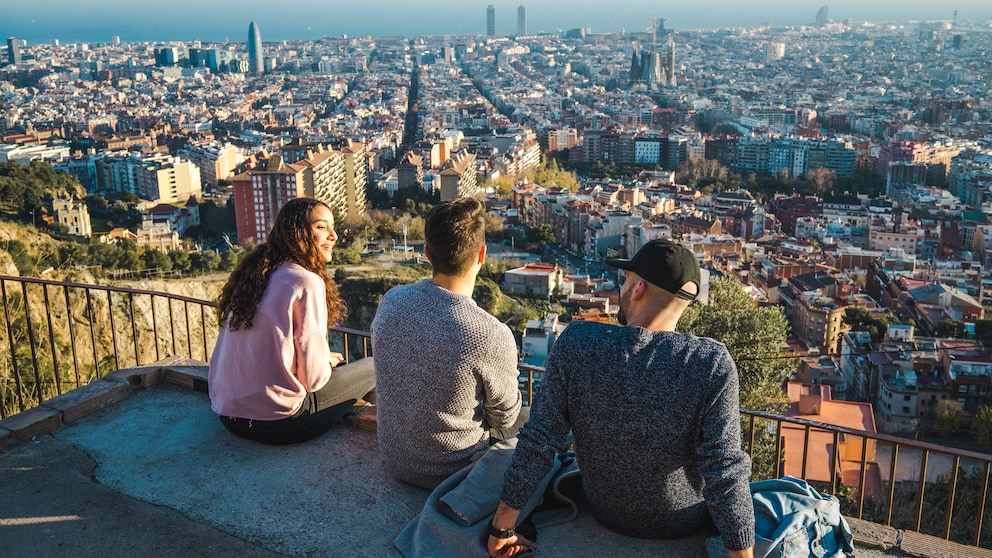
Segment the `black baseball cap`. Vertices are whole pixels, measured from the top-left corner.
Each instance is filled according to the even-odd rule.
[[[686,247],[670,240],[656,239],[647,243],[630,259],[609,259],[605,262],[611,266],[633,272],[647,281],[680,298],[687,300],[695,300],[697,295],[682,289],[686,283],[694,283],[698,294],[701,284],[700,267],[693,253]]]

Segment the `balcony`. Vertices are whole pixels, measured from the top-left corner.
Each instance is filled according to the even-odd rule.
[[[22,393],[4,383],[3,400],[25,405],[0,421],[0,556],[40,556],[398,556],[391,540],[422,508],[428,492],[394,481],[383,471],[375,439],[375,408],[364,408],[352,424],[338,427],[314,441],[293,446],[271,447],[236,438],[223,429],[211,410],[206,393],[206,364],[199,358],[210,353],[214,328],[211,303],[159,293],[2,277],[4,338],[17,340],[1,373],[20,379]],[[743,411],[744,449],[757,452],[762,434],[781,440],[786,429],[801,441],[801,461],[788,466],[805,477],[812,474],[820,442],[845,449],[836,459],[857,465],[853,468],[815,466],[830,471],[822,488],[845,494],[846,510],[856,534],[857,556],[992,556],[969,539],[964,545],[944,540],[960,530],[982,532],[986,510],[966,516],[957,507],[971,491],[987,495],[990,457],[774,415]],[[705,556],[702,536],[667,541],[634,539],[608,532],[584,512],[575,521],[540,531],[541,552],[553,556]],[[96,299],[109,299],[106,322],[83,320],[66,328],[58,319],[67,317],[53,300],[91,301],[89,316],[99,316]],[[928,489],[944,465],[978,467],[980,491],[954,476],[951,493]],[[922,481],[928,490],[917,492],[919,504],[908,506],[911,524],[891,526],[894,508],[886,505],[901,488]],[[356,359],[368,353],[367,333],[335,328],[331,342]],[[865,497],[874,453],[888,455],[873,466],[898,482],[881,485],[883,498]],[[10,293],[26,293],[49,294],[47,311],[28,303],[26,314],[18,315]],[[60,358],[58,331],[75,332],[76,360]],[[90,355],[90,329],[112,341]],[[784,444],[773,444],[770,462],[786,468]],[[47,377],[56,375],[70,388],[49,396]],[[150,329],[142,330],[138,309],[148,302]],[[529,380],[541,369],[527,366],[521,372]],[[930,536],[918,532],[931,527],[936,518],[940,528]],[[94,361],[115,364],[106,374]]]

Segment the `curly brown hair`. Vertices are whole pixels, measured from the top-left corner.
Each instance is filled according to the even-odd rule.
[[[283,262],[292,262],[320,276],[325,283],[329,325],[345,317],[345,308],[340,299],[337,286],[327,271],[327,267],[314,240],[309,216],[317,205],[328,207],[321,201],[310,198],[297,198],[289,201],[281,208],[266,241],[256,247],[242,259],[232,272],[218,299],[221,325],[233,331],[243,327],[250,330],[257,308],[272,274]]]

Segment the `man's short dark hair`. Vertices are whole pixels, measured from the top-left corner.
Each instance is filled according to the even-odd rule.
[[[439,204],[430,211],[425,220],[425,246],[435,272],[450,275],[457,275],[466,271],[475,263],[479,251],[485,243],[485,207],[478,199],[469,197],[460,197],[453,200]]]

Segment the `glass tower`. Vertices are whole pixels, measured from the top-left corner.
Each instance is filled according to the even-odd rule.
[[[249,61],[249,72],[256,74],[261,74],[264,69],[264,65],[262,43],[259,28],[253,20],[249,25],[247,46]]]

